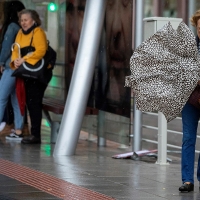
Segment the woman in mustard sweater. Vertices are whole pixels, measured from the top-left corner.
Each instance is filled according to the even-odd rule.
[[[48,46],[45,32],[43,30],[40,26],[41,25],[41,21],[37,12],[33,10],[27,9],[23,9],[19,14],[19,21],[22,28],[19,31],[14,42],[19,44],[21,49],[30,45],[34,47],[35,51],[26,55],[22,57],[19,56],[19,50],[17,45],[15,45],[12,54],[11,60],[10,67],[14,70],[20,66],[25,61],[33,65],[43,58],[46,52]],[[31,123],[31,135],[23,138],[21,142],[24,144],[30,144],[41,143],[41,131],[42,109],[42,101],[44,94],[45,90],[47,86],[46,84],[42,83],[38,80],[28,78],[24,78],[25,89],[26,95],[26,104],[29,112]]]

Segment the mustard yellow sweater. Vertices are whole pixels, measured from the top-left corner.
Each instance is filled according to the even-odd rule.
[[[33,35],[33,38],[31,46],[35,47],[35,51],[34,52],[23,57],[24,60],[29,63],[33,65],[37,63],[45,54],[47,49],[47,42],[46,35],[42,28],[38,27],[37,26],[34,30],[34,34],[32,30],[28,35],[23,34],[22,30],[20,29],[16,37],[15,42],[19,44],[21,49],[22,48],[30,45],[31,39]],[[14,45],[14,49],[12,52],[11,61],[10,66],[13,70],[17,68],[14,67],[14,63],[13,61],[18,58],[19,58],[18,47],[17,45]]]

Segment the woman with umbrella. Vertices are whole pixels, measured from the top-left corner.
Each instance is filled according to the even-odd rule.
[[[146,112],[158,111],[163,113],[165,115],[167,122],[169,122],[177,117],[182,112],[183,135],[182,154],[182,180],[183,184],[179,189],[179,191],[189,192],[194,190],[194,171],[195,149],[198,122],[200,117],[200,110],[191,104],[192,95],[194,90],[197,86],[198,81],[200,85],[200,59],[199,55],[200,49],[199,43],[200,39],[200,10],[198,10],[191,19],[192,24],[197,28],[197,33],[196,42],[194,34],[184,22],[181,22],[175,30],[171,24],[170,21],[166,24],[154,34],[147,39],[139,46],[135,50],[130,60],[131,76],[126,77],[125,85],[134,89],[135,101],[137,109]],[[200,182],[200,160],[199,158],[197,173],[197,178]],[[199,101],[197,97],[196,102]]]
[[[14,41],[17,34],[20,28],[19,24],[18,23],[18,12],[19,12],[25,8],[23,4],[19,1],[10,1],[4,3],[4,20],[0,37],[0,64],[1,70],[3,73],[0,82],[0,131],[4,130],[5,124],[6,123],[2,122],[5,110],[8,100],[8,99],[11,94],[11,100],[14,112],[14,117],[15,131],[8,136],[8,139],[15,140],[21,140],[22,138],[22,130],[24,122],[24,119],[20,111],[16,94],[15,85],[15,81],[16,81],[15,77],[11,76],[13,72],[9,65],[11,56],[11,46]]]
[[[182,157],[181,164],[182,180],[183,184],[179,189],[179,191],[184,192],[189,192],[194,190],[194,173],[195,151],[195,147],[197,132],[198,123],[200,116],[200,110],[193,105],[188,102],[187,102],[182,111],[182,123],[183,129],[182,150]],[[197,34],[196,38],[197,46],[199,54],[200,54],[200,10],[197,10],[195,14],[192,16],[191,20],[191,24],[197,28]],[[197,178],[199,182],[200,180],[200,158],[199,156],[198,162],[197,173]]]

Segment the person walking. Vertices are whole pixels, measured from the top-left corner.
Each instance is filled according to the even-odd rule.
[[[197,132],[198,123],[200,116],[200,110],[191,104],[187,102],[182,111],[182,125],[183,129],[182,148],[181,166],[182,180],[182,184],[180,188],[179,186],[179,191],[184,192],[189,192],[194,190],[194,174],[195,152],[195,147]],[[191,23],[197,30],[197,35],[196,37],[197,47],[200,55],[200,10],[197,10],[193,16],[191,18]],[[200,155],[198,159],[197,174],[197,178],[200,183]],[[200,81],[197,83],[200,84]]]
[[[11,46],[15,40],[15,38],[20,28],[19,24],[18,23],[18,12],[19,12],[25,8],[22,2],[18,1],[10,1],[8,2],[4,2],[4,10],[3,8],[4,16],[4,20],[0,36],[0,69],[2,73],[1,79],[0,82],[0,130],[1,132],[4,128],[6,124],[3,120],[6,106],[10,95],[11,97],[11,101],[14,113],[14,120],[15,130],[9,135],[7,139],[14,140],[22,140],[23,135],[22,132],[23,125],[24,121],[23,117],[21,114],[18,103],[16,94],[15,85],[16,78],[11,76],[13,72],[10,67],[9,62],[10,64],[11,54]]]
[[[19,68],[20,65],[25,62],[29,63],[33,65],[43,58],[47,50],[48,46],[46,35],[44,31],[40,26],[41,22],[40,18],[38,14],[35,10],[26,9],[19,12],[19,20],[21,27],[16,37],[15,43],[19,43],[21,50],[31,45],[36,50],[31,53],[24,55],[20,58],[19,58],[17,45],[16,44],[12,53],[11,61],[10,65],[13,70]],[[36,144],[41,143],[41,131],[42,109],[42,101],[47,84],[45,84],[36,79],[26,78],[22,78],[24,79],[26,98],[26,103],[29,113],[31,124],[31,135],[25,136],[21,142],[24,144]],[[49,79],[50,80],[51,76]]]

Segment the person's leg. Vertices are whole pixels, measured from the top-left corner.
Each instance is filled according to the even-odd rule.
[[[11,94],[11,101],[14,113],[14,121],[15,129],[11,131],[12,132],[8,135],[6,137],[7,140],[20,141],[23,139],[22,129],[23,127],[24,122],[24,118],[21,114],[19,106],[17,97],[15,87],[13,91]]]
[[[41,130],[42,112],[42,101],[44,94],[44,92],[47,86],[43,84],[38,81],[29,79],[25,79],[26,100],[31,122],[31,135],[38,139],[38,141],[41,140]],[[22,139],[22,143],[30,143],[25,141],[28,140],[29,140],[30,137],[29,137]]]
[[[11,101],[11,96],[9,96],[8,101],[6,108],[5,115],[6,113],[6,118],[5,122],[9,125],[13,124],[14,122],[14,116],[13,109]],[[5,116],[4,117],[5,119]]]
[[[13,109],[14,115],[14,121],[16,134],[18,134],[18,135],[22,133],[22,131],[24,123],[24,116],[21,115],[20,109],[16,93],[16,89],[14,89],[11,94],[11,101]]]
[[[183,130],[182,149],[182,158],[181,162],[182,166],[182,183],[189,182],[193,184],[194,184],[194,171],[195,151],[195,147],[197,130],[198,122],[200,114],[199,110],[190,104],[188,103],[187,102],[182,111],[182,120]]]
[[[0,81],[0,123],[2,123],[2,121],[4,117],[5,110],[8,100],[9,97],[11,93],[15,87],[15,77],[12,77],[11,75],[13,71],[9,68],[6,68],[3,73]],[[0,132],[2,129],[1,124],[0,125]]]
[[[4,114],[2,120],[3,122],[7,122],[7,117],[8,119],[7,113],[7,109],[5,109]],[[2,73],[0,71],[0,80],[1,82]],[[0,84],[1,84],[1,83],[0,82]]]
[[[197,172],[197,179],[200,183],[200,153],[199,155],[198,161]],[[200,184],[199,187],[200,189]]]
[[[6,108],[4,113],[2,121],[7,123],[8,119],[7,112],[7,108]]]

